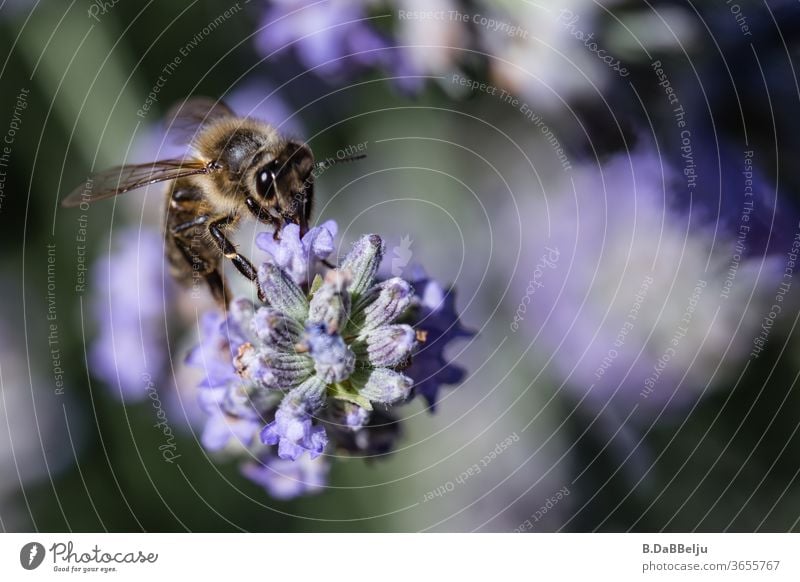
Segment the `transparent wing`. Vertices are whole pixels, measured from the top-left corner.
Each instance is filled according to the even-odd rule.
[[[218,119],[237,116],[226,103],[206,97],[192,97],[173,106],[165,118],[165,124],[170,135],[176,142],[184,144],[189,143],[199,131],[202,126]]]
[[[75,207],[84,202],[88,203],[113,197],[126,192],[147,186],[158,182],[174,180],[183,177],[200,174],[206,174],[216,171],[217,167],[199,160],[190,158],[165,160],[143,164],[120,166],[92,175],[85,183],[74,190],[61,202],[63,207]]]

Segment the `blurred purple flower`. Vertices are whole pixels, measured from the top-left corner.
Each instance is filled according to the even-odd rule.
[[[259,79],[247,81],[222,98],[237,114],[266,121],[278,129],[281,133],[291,135],[304,133],[304,128],[295,108],[285,101],[275,88]]]
[[[168,306],[174,292],[169,275],[165,276],[163,240],[156,232],[143,228],[138,230],[128,229],[117,231],[112,238],[112,248],[108,254],[98,259],[94,269],[96,275],[93,299],[93,314],[99,328],[97,338],[91,348],[89,357],[93,374],[115,389],[110,391],[122,400],[140,401],[147,397],[148,377],[159,378],[164,373],[168,355],[166,331]]]
[[[371,16],[371,2],[358,3],[347,0],[330,0],[321,2],[309,0],[282,0],[268,4],[262,21],[263,26],[256,40],[257,51],[268,57],[277,52],[293,50],[300,65],[331,83],[340,83],[367,69],[379,68],[394,76],[394,85],[402,91],[412,93],[421,89],[427,75],[442,77],[456,70],[454,63],[459,53],[455,46],[465,46],[468,35],[463,23],[432,19],[399,21],[392,32],[379,29],[382,15]],[[448,0],[437,0],[434,5],[424,8],[445,12],[458,7]],[[396,7],[411,12],[420,8],[412,2],[397,2]],[[445,89],[451,89],[450,83],[444,83]]]
[[[548,199],[549,216],[530,206],[522,209],[528,219],[525,243],[530,260],[527,268],[517,272],[519,301],[511,326],[534,340],[543,359],[551,361],[556,373],[577,398],[585,396],[598,409],[611,401],[624,415],[637,403],[641,411],[689,403],[713,387],[721,384],[736,367],[733,363],[745,360],[781,281],[784,267],[780,256],[744,252],[743,248],[759,248],[756,239],[749,240],[749,226],[758,219],[749,212],[743,177],[738,185],[739,197],[729,193],[724,202],[735,205],[723,214],[736,217],[734,227],[707,210],[719,202],[694,194],[691,205],[682,207],[679,193],[687,190],[687,175],[676,172],[653,151],[644,147],[629,155],[619,155],[599,167],[579,167],[561,195]],[[757,208],[759,215],[769,209]]]
[[[57,398],[53,398],[53,379],[50,357],[57,352],[28,350],[32,345],[20,340],[20,331],[25,324],[22,295],[26,291],[18,282],[15,269],[10,265],[0,272],[0,294],[4,298],[0,310],[0,418],[4,427],[0,434],[0,527],[3,532],[31,532],[36,526],[35,517],[21,500],[23,495],[43,481],[57,479],[61,472],[73,467],[83,451],[91,431],[87,430],[87,415],[76,414],[84,405],[84,401],[74,398],[83,394],[79,384],[71,384],[68,376],[57,370],[55,389],[62,391]],[[67,346],[62,345],[58,353],[60,358],[66,355]]]
[[[238,380],[231,366],[231,362],[236,350],[243,341],[232,341],[230,336],[226,318],[216,311],[204,313],[200,322],[200,343],[191,350],[186,359],[187,364],[202,369],[205,377],[200,387],[205,388],[225,387],[230,383]],[[233,337],[238,339],[238,334]]]
[[[269,4],[263,19],[263,27],[256,41],[258,50],[263,54],[268,55],[276,51],[293,49],[302,65],[309,69],[315,69],[315,73],[330,80],[341,80],[353,69],[383,65],[387,67],[389,55],[386,51],[378,50],[386,47],[386,40],[377,32],[367,14],[368,4],[344,0],[330,0],[323,2],[314,2],[310,0],[284,0]]]
[[[233,441],[234,446],[248,448],[252,443],[255,435],[261,428],[263,424],[260,414],[254,409],[243,409],[239,407],[232,407],[228,401],[230,391],[228,387],[215,388],[210,386],[201,390],[199,398],[201,408],[208,416],[201,437],[201,444],[208,450],[214,452],[225,449]]]
[[[0,3],[0,20],[5,19],[17,18],[22,14],[29,14],[40,2],[33,0],[5,0]]]
[[[165,263],[163,235],[156,229],[143,225],[136,229],[131,227],[114,230],[111,239],[111,250],[95,260],[90,281],[90,314],[97,330],[87,353],[91,374],[99,380],[108,392],[125,403],[138,403],[150,398],[156,407],[163,405],[171,419],[182,419],[172,425],[183,430],[198,425],[203,413],[196,401],[196,391],[191,372],[180,364],[173,367],[170,357],[170,338],[180,338],[187,330],[186,312],[180,310],[180,292]]]

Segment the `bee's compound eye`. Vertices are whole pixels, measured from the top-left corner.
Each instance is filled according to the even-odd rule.
[[[256,175],[256,191],[261,198],[268,201],[273,199],[275,196],[275,190],[274,185],[275,179],[274,162],[259,169]]]

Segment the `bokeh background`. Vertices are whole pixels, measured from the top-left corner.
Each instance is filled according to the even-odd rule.
[[[9,531],[797,531],[800,520],[797,353],[800,150],[800,87],[794,64],[800,45],[800,6],[790,1],[433,0],[171,2],[3,0],[0,4],[0,243],[0,530]],[[162,188],[153,187],[81,210],[60,209],[59,200],[94,171],[122,163],[171,157],[178,148],[163,131],[163,116],[173,104],[194,95],[209,95],[307,141],[320,159],[364,143],[367,159],[330,168],[316,182],[316,220],[337,220],[342,250],[362,232],[380,232],[399,270],[422,264],[429,275],[454,289],[463,324],[476,334],[448,344],[447,357],[466,371],[462,382],[444,388],[434,414],[418,399],[403,408],[403,433],[393,453],[373,462],[338,460],[326,488],[314,495],[281,502],[241,475],[236,460],[206,452],[198,441],[205,415],[197,406],[197,375],[183,364],[209,302],[179,292],[161,277]],[[169,419],[180,461],[164,462],[158,411]],[[252,224],[236,238],[245,253],[259,259]],[[160,397],[153,400],[144,372]],[[502,442],[501,453],[480,464]]]

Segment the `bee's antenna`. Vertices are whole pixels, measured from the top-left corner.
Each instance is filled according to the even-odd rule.
[[[361,155],[349,156],[341,158],[329,158],[316,163],[315,166],[318,169],[326,169],[334,165],[345,162],[350,162],[360,160],[365,158],[368,156],[365,154],[359,154]]]

